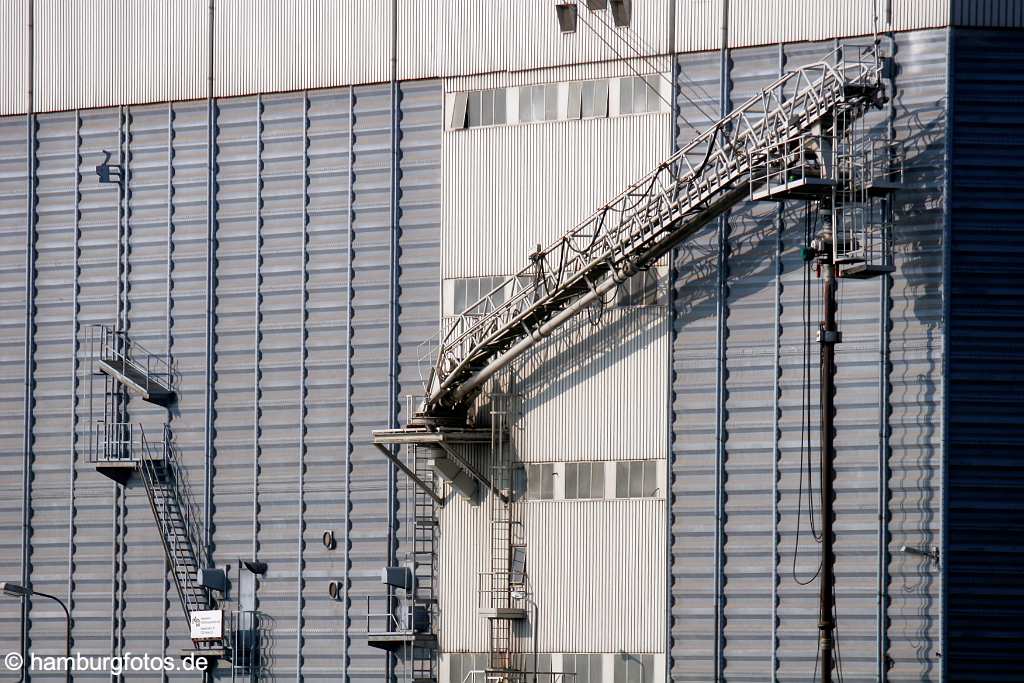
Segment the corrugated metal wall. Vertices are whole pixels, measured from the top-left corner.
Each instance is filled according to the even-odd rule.
[[[103,383],[90,384],[88,325],[111,322],[114,313],[117,218],[116,186],[98,184],[93,168],[107,151],[125,154],[129,264],[128,328],[133,339],[177,362],[180,397],[169,416],[178,457],[190,471],[193,492],[202,500],[207,468],[211,483],[213,563],[223,566],[255,555],[270,567],[258,584],[258,606],[270,621],[272,673],[321,680],[379,680],[386,657],[360,637],[365,594],[382,594],[378,571],[386,562],[388,538],[388,466],[369,444],[369,430],[388,424],[390,375],[396,375],[399,393],[418,390],[415,350],[439,320],[439,287],[441,86],[427,80],[398,88],[398,262],[391,260],[391,92],[386,86],[222,100],[216,104],[213,252],[208,252],[206,106],[203,102],[39,115],[34,160],[37,174],[35,288],[26,292],[27,129],[25,117],[0,118],[0,206],[5,246],[2,270],[6,327],[2,335],[4,481],[21,481],[26,294],[34,309],[30,427],[32,475],[28,511],[28,567],[34,588],[71,598],[74,646],[82,654],[176,653],[190,642],[174,588],[166,581],[163,555],[143,488],[132,481],[120,502],[115,487],[88,464],[90,385],[101,402]],[[22,495],[11,495],[0,511],[6,577],[21,577]],[[30,617],[31,648],[39,652],[59,649],[62,618],[48,601],[35,601]],[[17,602],[10,601],[0,620],[4,640],[15,650],[19,639]],[[131,400],[132,418],[158,430],[165,411]],[[348,602],[327,596],[330,580],[346,581]],[[212,411],[205,410],[207,365],[213,365]],[[319,538],[329,528],[340,539],[336,550],[325,549]],[[393,307],[388,288],[394,275],[402,296]],[[395,357],[389,357],[389,329],[396,330]],[[208,321],[206,291],[216,294]],[[212,331],[213,356],[207,353],[207,332]]]
[[[670,606],[673,680],[712,680],[717,674],[730,680],[761,680],[773,667],[779,680],[802,680],[813,673],[817,637],[816,584],[801,587],[793,577],[806,581],[814,575],[819,556],[804,519],[796,556],[798,504],[807,515],[807,491],[801,492],[800,443],[802,371],[802,265],[797,251],[802,239],[802,207],[790,203],[781,217],[774,206],[742,203],[721,226],[710,226],[678,250],[673,306],[673,415]],[[927,546],[938,541],[941,491],[941,349],[938,343],[941,318],[943,96],[944,32],[898,34],[894,135],[906,153],[909,186],[898,195],[897,270],[891,290],[891,394],[888,398],[890,460],[889,549]],[[845,282],[840,293],[844,342],[839,351],[837,438],[837,598],[844,673],[847,679],[876,680],[877,623],[880,283]],[[889,564],[886,653],[896,662],[890,680],[938,680],[940,578],[934,564],[899,554]],[[786,66],[810,62],[831,50],[831,42],[733,50],[729,55],[726,91],[733,106]],[[718,110],[719,62],[717,54],[681,57],[680,144],[692,137],[692,126]],[[884,113],[869,117],[875,131],[886,132]],[[817,425],[817,406],[810,406],[810,425]]]
[[[675,51],[685,52],[719,48],[723,0],[648,0],[632,3],[630,27],[617,29],[608,11],[594,12],[581,8],[577,33],[563,36],[547,0],[514,3],[398,1],[398,75],[403,79],[459,76],[552,67],[637,56],[663,55],[670,51],[669,21],[675,1]],[[108,0],[49,0],[36,3],[36,109],[41,111],[187,99],[202,96],[207,91],[208,3],[202,0],[167,3]],[[391,3],[378,0],[217,0],[215,8],[215,90],[218,97],[387,81],[391,66]],[[733,0],[730,9],[730,43],[733,47],[871,33],[873,0],[781,1]],[[27,0],[4,0],[4,92],[0,100],[0,115],[25,112]],[[944,26],[950,23],[950,0],[892,0],[891,19],[895,31]],[[953,12],[958,22],[999,26],[1020,25],[1024,19],[1014,2],[961,1]],[[885,29],[884,3],[879,3],[880,28]]]
[[[1024,325],[1021,311],[1022,281],[1021,274],[1022,243],[1020,178],[1024,177],[1019,135],[1024,125],[1019,102],[1024,98],[1024,62],[1021,58],[1022,32],[956,29],[953,33],[951,77],[951,147],[948,333],[948,524],[946,554],[949,680],[1004,681],[1019,677],[1022,663],[1021,586],[1024,485],[1020,456],[1024,433],[1020,419],[1024,409],[1019,383],[1024,373],[1024,355],[1017,337]]]

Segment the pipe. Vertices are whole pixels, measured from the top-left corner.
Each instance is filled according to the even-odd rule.
[[[718,280],[716,310],[716,376],[715,477],[715,537],[714,560],[715,564],[714,593],[715,652],[714,677],[715,682],[722,680],[724,667],[724,577],[723,573],[725,536],[724,529],[724,507],[725,503],[724,476],[726,453],[724,448],[727,392],[725,366],[727,318],[728,314],[727,297],[728,240],[729,224],[724,215],[719,218],[718,237]],[[725,118],[729,112],[729,53],[728,42],[729,0],[723,0],[720,54],[720,117]]]
[[[820,373],[820,439],[821,459],[820,468],[821,526],[821,575],[819,581],[819,646],[821,659],[820,676],[821,683],[832,683],[834,636],[834,590],[835,586],[834,563],[834,489],[835,431],[834,427],[835,407],[835,345],[839,340],[837,323],[836,268],[830,257],[822,264],[825,272],[823,287],[824,317],[819,334],[821,352]]]
[[[389,182],[390,192],[389,220],[390,224],[389,247],[389,293],[388,347],[388,428],[397,428],[398,400],[397,364],[398,344],[398,230],[398,100],[397,67],[398,34],[397,30],[398,0],[392,0],[391,11],[390,93],[391,99],[390,144],[391,150]],[[388,567],[396,565],[397,545],[397,482],[395,459],[391,459],[387,474],[388,539],[387,556]],[[390,652],[387,657],[387,675],[389,682],[395,674],[396,656]],[[389,585],[387,589],[389,612],[396,608],[395,588]]]
[[[298,506],[296,616],[296,683],[302,683],[303,605],[303,597],[302,590],[304,578],[303,568],[304,538],[304,483],[306,446],[305,437],[306,413],[306,378],[307,338],[306,319],[307,295],[308,204],[309,158],[308,154],[309,138],[308,134],[309,100],[308,91],[303,93],[302,154],[302,196],[300,268],[300,290],[299,327],[300,331],[299,374],[300,384],[299,388],[298,453]]]
[[[666,400],[668,420],[666,427],[666,441],[665,478],[666,485],[665,506],[666,519],[665,534],[666,549],[665,578],[666,601],[665,608],[665,683],[671,683],[672,641],[672,596],[673,556],[671,551],[673,544],[672,525],[673,503],[672,482],[674,399],[673,352],[675,321],[675,308],[674,287],[668,285],[666,294],[668,314],[668,342],[666,352],[666,366],[670,380],[666,384]],[[674,156],[678,149],[678,137],[679,97],[677,91],[680,74],[680,66],[675,44],[677,0],[669,0],[669,52],[671,60],[671,119],[669,124],[670,142],[670,156]],[[668,283],[674,283],[676,278],[675,262],[677,253],[673,247],[668,260]]]
[[[349,579],[351,555],[351,512],[352,422],[352,348],[353,288],[353,170],[354,122],[354,87],[350,85],[348,91],[347,205],[346,255],[345,355],[345,469],[344,473],[345,501],[344,517],[345,531],[344,564],[344,607],[345,617],[342,621],[344,632],[342,659],[342,681],[348,681],[348,615],[350,603],[350,583]]]
[[[32,403],[34,399],[32,370],[34,338],[35,252],[35,204],[36,200],[35,181],[35,122],[33,93],[34,75],[34,0],[28,0],[27,32],[28,36],[26,142],[27,183],[26,212],[25,301],[25,320],[23,410],[22,528],[21,551],[21,585],[29,586],[29,540],[33,414]],[[20,651],[23,663],[28,661],[28,628],[31,606],[31,596],[26,596],[21,605]],[[24,680],[27,666],[22,666],[19,681]]]
[[[212,532],[212,504],[214,396],[215,364],[214,360],[215,344],[214,310],[215,304],[214,283],[215,255],[215,204],[214,99],[214,0],[209,0],[208,26],[207,93],[207,200],[206,271],[206,343],[204,445],[204,495],[203,546],[200,561],[204,567],[208,565]]]

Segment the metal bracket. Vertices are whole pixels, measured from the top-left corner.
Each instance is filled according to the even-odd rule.
[[[842,343],[842,331],[828,331],[819,329],[817,336],[817,342],[825,344],[835,344]]]
[[[925,549],[911,546],[904,545],[900,547],[900,552],[917,556],[929,558],[939,563],[940,557],[939,549],[936,545],[929,549]]]
[[[379,450],[406,475],[422,490],[434,500],[440,507],[444,507],[445,501],[433,491],[433,489],[384,445],[377,443],[372,444]]]

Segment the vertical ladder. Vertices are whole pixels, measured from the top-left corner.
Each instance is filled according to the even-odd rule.
[[[414,487],[413,554],[413,564],[415,579],[414,608],[424,608],[429,616],[432,633],[436,627],[437,611],[436,581],[437,563],[436,545],[439,522],[436,503],[432,497],[419,487]],[[414,641],[411,645],[411,683],[437,683],[437,648],[418,644]],[[414,472],[432,491],[435,487],[432,448],[412,444],[413,466]]]
[[[523,616],[514,611],[522,602],[513,596],[513,547],[521,544],[522,527],[516,497],[511,450],[507,440],[510,400],[508,396],[493,395],[491,411],[491,482],[501,495],[491,495],[491,568],[489,584],[490,611],[487,616],[489,636],[489,670],[502,676],[497,680],[512,680],[521,670],[514,634],[514,624]]]

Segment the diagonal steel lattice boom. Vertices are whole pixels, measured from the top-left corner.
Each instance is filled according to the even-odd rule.
[[[751,171],[759,165],[785,162],[785,156],[803,154],[804,150],[789,143],[836,120],[851,122],[882,101],[881,63],[875,46],[845,46],[823,61],[797,68],[776,80],[722,119],[554,242],[530,255],[530,264],[479,299],[449,323],[440,340],[436,361],[427,382],[427,393],[421,412],[424,416],[459,415],[491,376],[568,320],[595,303],[629,277],[654,265],[657,260],[748,194]]]

